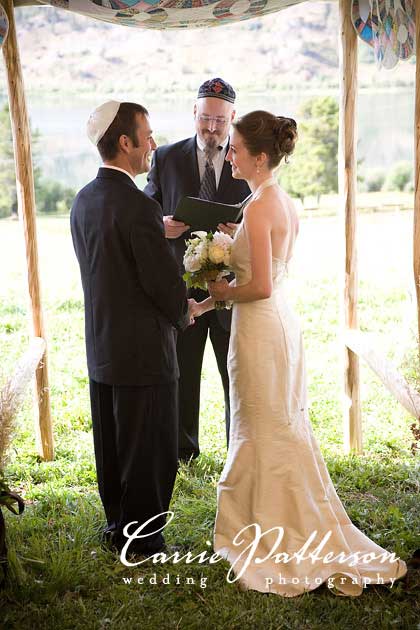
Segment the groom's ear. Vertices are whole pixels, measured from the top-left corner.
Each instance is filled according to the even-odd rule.
[[[129,150],[131,141],[129,137],[126,135],[121,135],[119,138],[118,144],[119,146],[119,150],[125,153]]]
[[[233,111],[232,109],[230,122],[234,122],[233,121],[236,115],[236,110],[234,109]]]

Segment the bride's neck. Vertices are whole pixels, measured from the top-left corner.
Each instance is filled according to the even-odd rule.
[[[251,178],[247,181],[248,184],[252,193],[255,193],[258,189],[265,181],[270,180],[273,178],[273,172],[271,171],[266,171],[266,172],[258,174],[256,174]]]

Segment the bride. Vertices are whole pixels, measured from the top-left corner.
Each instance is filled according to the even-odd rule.
[[[265,111],[254,111],[234,123],[230,146],[226,159],[231,162],[233,177],[247,180],[253,194],[244,211],[243,219],[235,234],[231,259],[236,279],[229,285],[226,280],[209,284],[210,297],[196,306],[195,317],[214,307],[215,301],[233,301],[233,313],[228,362],[230,381],[231,418],[230,443],[227,459],[218,487],[218,507],[215,525],[214,550],[229,561],[231,581],[238,580],[242,587],[292,597],[314,589],[324,582],[338,595],[360,595],[368,583],[392,583],[406,573],[405,563],[377,545],[353,525],[336,493],[311,427],[308,414],[304,352],[298,319],[287,303],[284,280],[299,229],[297,213],[290,198],[277,184],[272,171],[292,153],[297,139],[296,123],[293,119],[275,116]]]

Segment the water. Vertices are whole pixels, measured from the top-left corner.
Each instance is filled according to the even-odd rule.
[[[56,103],[45,105],[28,98],[28,105],[32,126],[40,131],[41,136],[37,160],[46,175],[74,188],[78,189],[95,176],[99,162],[96,150],[90,143],[85,134],[85,125],[90,112],[97,103],[93,102],[72,105]],[[358,143],[358,158],[361,162],[361,169],[372,168],[389,168],[393,163],[403,160],[412,161],[414,148],[414,89],[399,92],[363,93],[359,94],[358,113],[359,138]],[[194,134],[192,107],[194,102],[178,100],[169,104],[160,101],[157,107],[149,107],[155,137],[159,144],[176,141]],[[284,115],[296,116],[299,104],[309,96],[303,92],[283,93],[277,97],[252,96],[238,102],[238,114],[262,108]]]

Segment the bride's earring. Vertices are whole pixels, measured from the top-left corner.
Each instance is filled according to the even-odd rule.
[[[258,174],[260,174],[260,169],[258,166],[256,172]]]

